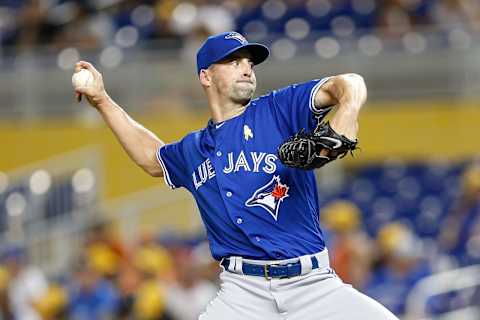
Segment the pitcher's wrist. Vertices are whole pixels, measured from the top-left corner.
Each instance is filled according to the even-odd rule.
[[[104,91],[94,99],[94,106],[98,109],[102,109],[107,108],[113,104],[113,102],[111,98],[109,96],[106,91]]]

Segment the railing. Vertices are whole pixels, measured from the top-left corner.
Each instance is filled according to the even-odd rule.
[[[98,199],[98,194],[102,184],[102,176],[99,165],[100,157],[98,150],[94,147],[87,147],[25,166],[7,174],[2,172],[2,182],[0,188],[0,218],[2,222],[0,230],[0,249],[13,244],[20,244],[25,245],[33,261],[43,266],[48,264],[48,270],[55,270],[61,268],[64,260],[70,256],[70,247],[75,245],[76,241],[77,230],[88,224],[94,214],[94,207]]]
[[[456,100],[478,98],[480,94],[480,49],[477,35],[468,35],[468,47],[442,46],[434,45],[442,39],[437,34],[427,31],[412,33],[408,38],[384,39],[377,36],[336,40],[320,35],[313,35],[309,41],[298,43],[291,41],[290,45],[296,45],[292,57],[280,54],[286,49],[276,44],[279,39],[272,39],[272,59],[257,68],[258,87],[257,94],[262,94],[274,88],[323,76],[348,72],[358,72],[364,76],[368,84],[370,101],[379,100],[395,100],[429,98]],[[113,98],[131,112],[148,112],[174,107],[181,107],[193,109],[205,106],[206,102],[195,71],[193,52],[186,53],[176,50],[163,48],[162,42],[156,42],[144,50],[145,46],[122,51],[121,62],[115,66],[102,65],[101,52],[77,52],[70,56],[68,64],[62,64],[65,70],[56,65],[62,52],[33,53],[16,57],[11,67],[4,67],[0,75],[0,118],[30,119],[42,116],[74,115],[89,119],[89,109],[76,107],[70,82],[72,70],[67,68],[78,59],[85,59],[94,62],[103,73],[107,88]],[[339,49],[334,56],[321,53],[330,50],[329,43]],[[373,52],[366,49],[378,47],[379,42],[382,50]],[[323,37],[332,41],[317,42]],[[416,49],[415,42],[422,47]]]
[[[191,195],[184,189],[180,189],[173,191],[164,186],[160,187],[154,187],[108,201],[101,205],[101,210],[106,213],[106,219],[118,226],[122,234],[127,242],[138,239],[138,235],[145,231],[166,232],[180,232],[184,234],[195,234],[203,232],[202,222],[195,203]]]
[[[42,268],[47,274],[56,275],[65,273],[80,255],[86,238],[91,227],[100,222],[113,226],[118,230],[123,239],[124,243],[131,244],[138,240],[143,232],[154,232],[155,234],[170,233],[186,235],[197,235],[202,233],[201,221],[194,203],[191,197],[186,191],[180,190],[172,192],[165,187],[156,187],[115,199],[90,208],[69,213],[58,219],[53,224],[45,221],[37,221],[30,229],[35,231],[26,239],[25,243],[34,263]]]
[[[480,264],[444,272],[429,276],[419,281],[411,291],[407,298],[406,305],[406,314],[405,319],[408,320],[432,319],[433,317],[427,313],[428,302],[430,298],[443,294],[457,292],[464,290],[480,287]],[[439,315],[435,315],[434,319],[441,319],[445,320],[456,319],[468,320],[479,319],[480,315],[480,308],[476,300],[475,305],[471,305]]]
[[[100,221],[112,224],[119,228],[126,243],[139,239],[139,235],[144,231],[195,234],[202,232],[201,221],[195,204],[187,191],[179,190],[172,192],[165,186],[151,188],[104,202],[101,195],[102,185],[101,154],[96,147],[86,147],[65,154],[57,155],[46,160],[34,163],[7,173],[0,173],[0,227],[0,248],[17,243],[24,245],[34,263],[50,274],[58,274],[68,269],[74,259],[78,257],[85,237],[91,227]]]

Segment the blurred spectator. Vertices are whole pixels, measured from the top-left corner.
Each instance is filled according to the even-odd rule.
[[[166,310],[166,298],[167,294],[166,283],[174,280],[174,271],[172,262],[168,252],[157,243],[154,236],[150,234],[144,234],[134,256],[134,263],[139,273],[139,284],[134,298],[133,313],[135,319],[150,320],[164,320],[171,319]]]
[[[8,319],[12,318],[8,297],[8,293],[9,277],[8,271],[4,266],[0,265],[0,319]]]
[[[209,252],[203,252],[208,255],[196,255],[194,250],[190,247],[186,246],[176,246],[172,251],[172,256],[177,273],[177,281],[168,285],[167,305],[167,309],[176,320],[196,320],[201,313],[205,311],[207,304],[217,295],[217,287],[211,282],[203,278],[201,274],[205,274],[205,268],[211,268],[211,260]],[[185,307],[185,301],[188,301],[188,308]]]
[[[111,281],[103,277],[85,261],[81,261],[75,268],[71,281],[68,283],[69,305],[68,309],[69,319],[76,320],[99,320],[112,319],[116,313],[119,306],[119,295],[117,290]]]
[[[171,319],[165,311],[166,297],[166,293],[165,289],[155,278],[150,276],[145,278],[138,289],[134,305],[134,318],[142,320],[164,320]]]
[[[480,230],[480,160],[476,159],[466,168],[461,177],[461,191],[460,196],[447,215],[442,225],[439,237],[439,242],[442,248],[447,252],[458,256],[464,254],[470,254],[475,258],[480,259],[480,255],[475,253],[476,250],[480,250],[480,244],[476,244]],[[472,246],[468,251],[466,246],[469,244]],[[474,239],[471,243],[468,239]]]
[[[68,1],[51,9],[50,18],[58,24],[59,29],[50,43],[58,49],[73,46],[79,49],[96,49],[105,47],[111,42],[115,28],[112,15],[105,12],[99,12],[87,1]]]
[[[432,17],[433,21],[447,31],[453,30],[451,28],[465,27],[470,29],[473,31],[480,31],[480,2],[476,0],[445,0],[443,1],[435,1],[435,3],[432,12]]]
[[[129,259],[129,253],[126,247],[120,238],[113,225],[106,222],[97,222],[88,232],[86,242],[85,252],[87,260],[91,268],[98,272],[102,275],[111,278],[115,277],[122,264],[128,263]]]
[[[359,208],[353,203],[349,201],[334,201],[322,209],[321,214],[321,219],[323,224],[332,234],[328,244],[330,251],[330,255],[332,267],[344,282],[352,284],[356,288],[361,290],[364,286],[369,277],[372,260],[372,247],[371,242],[367,235],[361,228],[361,214]]]
[[[204,240],[193,247],[192,251],[192,260],[197,262],[198,268],[199,278],[210,281],[212,283],[217,284],[219,280],[219,275],[222,270],[218,261],[214,260],[211,255],[210,247],[209,246],[208,241]]]
[[[140,275],[137,269],[130,265],[124,265],[120,270],[115,284],[118,289],[119,297],[119,307],[116,313],[116,318],[120,320],[126,319],[131,319],[133,315],[133,308],[135,300],[136,294],[138,290],[140,283]]]
[[[12,36],[18,49],[22,50],[36,45],[40,45],[49,41],[49,35],[51,27],[48,23],[46,18],[48,13],[48,8],[45,2],[38,0],[32,0],[24,3],[18,10],[16,18],[16,29]]]
[[[144,233],[141,238],[138,248],[135,250],[135,254],[133,258],[134,264],[139,271],[143,273],[150,274],[155,277],[164,282],[170,282],[174,281],[175,275],[175,270],[173,262],[168,251],[157,242],[153,233]]]
[[[467,257],[465,264],[476,264],[480,263],[480,213],[477,212],[476,219],[472,226],[471,231],[469,234],[465,244],[465,250]]]
[[[176,34],[184,36],[197,29],[206,29],[210,34],[214,34],[224,32],[233,29],[234,25],[234,21],[231,12],[227,10],[223,5],[204,0],[196,0],[189,2],[179,2],[174,8],[170,17],[170,27]]]
[[[31,320],[40,320],[41,316],[33,305],[46,294],[48,289],[48,283],[46,278],[42,271],[37,267],[29,264],[25,250],[17,246],[10,246],[4,253],[1,260],[9,274],[8,296],[11,313],[14,319]]]
[[[99,243],[89,245],[86,249],[86,257],[90,268],[96,272],[108,278],[113,278],[117,274],[119,267],[119,260],[117,255],[105,244]]]
[[[222,5],[216,4],[211,1],[199,0],[189,2],[180,2],[175,6],[169,19],[169,26],[174,33],[180,36],[184,39],[181,57],[187,61],[191,62],[193,67],[196,57],[196,53],[198,49],[203,42],[205,38],[211,35],[234,29],[234,19],[231,12],[227,8]]]
[[[62,287],[58,285],[50,285],[46,293],[34,303],[35,308],[41,316],[42,320],[52,320],[63,319],[66,315],[67,299],[68,299],[66,290]]]
[[[395,37],[402,36],[413,29],[417,26],[428,25],[431,21],[428,14],[429,6],[429,2],[421,0],[387,0],[382,2],[378,19],[378,25],[382,34],[388,37]]]
[[[403,224],[395,222],[387,224],[381,228],[377,236],[378,255],[378,261],[373,273],[371,279],[364,289],[366,293],[384,305],[395,314],[400,315],[404,313],[405,309],[405,301],[408,294],[417,281],[431,273],[428,262],[422,256],[422,243],[420,239],[416,237],[410,228]]]

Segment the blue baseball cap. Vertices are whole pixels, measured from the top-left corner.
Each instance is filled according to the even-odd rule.
[[[223,59],[234,52],[243,48],[245,48],[252,54],[252,60],[255,65],[260,63],[267,59],[269,55],[269,50],[265,45],[257,43],[249,43],[241,34],[231,31],[208,37],[197,53],[197,73],[200,74],[201,69],[206,69],[211,65]]]

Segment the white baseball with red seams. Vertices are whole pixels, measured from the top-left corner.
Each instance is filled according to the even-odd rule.
[[[78,72],[74,73],[72,77],[72,84],[74,88],[76,88],[87,87],[93,83],[93,75],[90,71],[86,69],[83,69]]]

